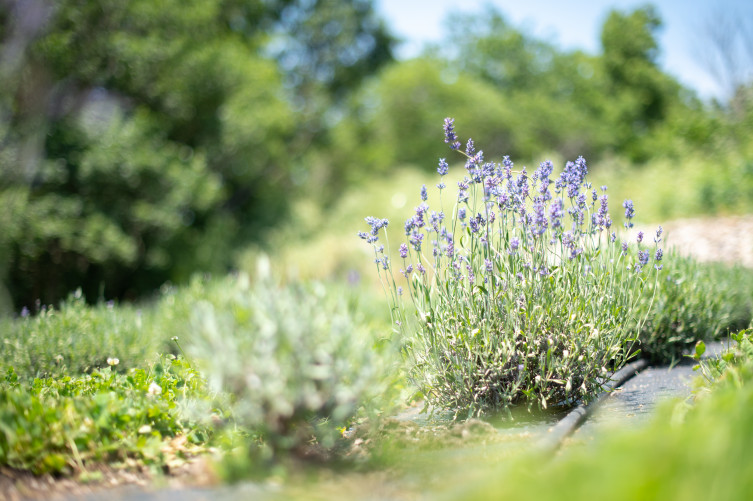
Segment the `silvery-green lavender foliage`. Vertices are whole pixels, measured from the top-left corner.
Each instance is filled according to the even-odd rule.
[[[491,409],[523,403],[542,407],[567,405],[590,398],[601,388],[609,372],[623,366],[639,333],[636,311],[648,275],[661,269],[660,228],[649,251],[640,233],[636,243],[620,242],[612,228],[605,185],[597,190],[587,182],[587,163],[582,157],[566,164],[562,174],[552,180],[554,164],[545,161],[529,176],[525,167],[517,171],[507,156],[499,163],[487,162],[470,138],[463,152],[451,119],[444,120],[445,143],[465,157],[467,175],[459,182],[456,194],[449,194],[443,178],[450,168],[446,159],[439,159],[439,206],[429,207],[427,187],[420,188],[421,202],[404,225],[406,241],[399,246],[399,274],[378,236],[390,222],[375,217],[365,218],[371,229],[358,235],[374,247],[376,266],[388,290],[396,329],[408,338],[406,352],[412,363],[411,378],[430,405],[451,409],[469,416]],[[632,228],[635,209],[631,199],[624,202],[626,230]],[[409,323],[403,299],[407,296],[417,313],[417,321]]]
[[[202,370],[213,390],[232,395],[232,412],[236,422],[260,437],[271,453],[292,450],[305,445],[314,437],[325,447],[332,445],[339,429],[348,425],[356,413],[385,392],[385,368],[380,366],[379,350],[374,349],[374,339],[369,329],[355,319],[344,298],[333,294],[319,284],[277,286],[270,278],[257,279],[253,284],[246,275],[228,278],[200,295],[193,309],[186,351]]]

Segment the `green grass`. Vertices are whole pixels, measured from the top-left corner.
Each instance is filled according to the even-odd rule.
[[[37,315],[1,321],[0,336],[6,347],[0,355],[0,464],[37,473],[81,474],[101,463],[161,469],[176,458],[165,451],[177,436],[189,444],[193,454],[206,453],[213,445],[226,450],[241,449],[260,469],[286,456],[331,449],[343,430],[361,418],[376,423],[378,415],[389,410],[400,388],[401,365],[393,342],[378,335],[367,304],[360,312],[359,291],[314,284],[281,284],[259,280],[252,285],[244,275],[213,279],[197,278],[187,288],[164,289],[162,295],[141,308],[112,305],[87,306],[76,294],[58,308],[46,307]]]
[[[237,284],[238,277],[225,279],[199,280],[189,287],[166,291],[153,305],[143,307],[140,313],[128,306],[86,306],[75,301],[42,316],[3,321],[5,338],[12,332],[34,332],[35,339],[28,344],[26,358],[6,350],[0,388],[0,464],[39,473],[50,472],[79,475],[102,463],[161,470],[169,463],[205,453],[211,445],[225,452],[227,460],[219,470],[232,479],[270,471],[269,465],[286,464],[286,493],[303,498],[335,496],[334,492],[362,493],[364,488],[401,498],[428,492],[453,498],[488,497],[499,491],[528,498],[577,487],[576,493],[603,493],[615,486],[634,496],[645,492],[624,483],[615,472],[598,473],[606,479],[600,483],[581,472],[599,463],[617,462],[617,469],[632,471],[632,462],[645,462],[665,475],[642,488],[663,492],[696,481],[683,472],[688,468],[720,466],[710,470],[725,479],[744,472],[747,451],[731,442],[741,433],[743,442],[748,439],[742,424],[751,417],[748,369],[735,369],[740,376],[717,376],[733,369],[722,367],[713,374],[727,386],[713,385],[690,411],[683,405],[663,409],[651,427],[616,438],[608,435],[598,450],[564,450],[563,459],[544,464],[528,458],[525,451],[536,437],[535,424],[521,432],[493,433],[485,423],[397,424],[389,419],[376,431],[364,421],[348,439],[336,438],[331,447],[310,446],[308,452],[329,460],[321,466],[285,460],[307,450],[307,446],[292,451],[285,439],[301,445],[301,437],[316,436],[312,427],[301,436],[277,430],[275,439],[263,418],[239,417],[239,410],[261,398],[242,388],[232,392],[226,376],[217,378],[218,387],[207,383],[215,376],[234,373],[233,363],[260,364],[244,347],[215,357],[201,344],[212,337],[196,326],[206,322],[209,305],[218,324],[222,344],[252,338],[261,321],[259,315],[275,303],[300,305],[300,292],[275,285],[276,297],[258,297],[270,286]],[[382,364],[399,364],[388,344],[377,349],[382,321],[369,291],[331,283],[318,291],[299,289],[313,294],[311,305],[298,308],[300,320],[288,324],[287,330],[303,329],[307,319],[321,322],[310,308],[321,306],[325,318],[348,315],[354,323],[340,332],[355,335],[351,341],[344,337],[320,338],[330,327],[309,335],[314,345],[300,344],[308,357],[322,342],[344,347],[327,349],[361,375],[367,360],[382,351],[385,360],[371,360],[398,385],[402,381],[399,365],[387,370]],[[141,318],[143,333],[165,349],[165,340],[177,335],[189,358],[171,355],[157,357],[134,345],[144,339],[127,333],[118,341],[125,351],[106,352],[108,356],[122,354],[118,365],[109,366],[105,355],[94,364],[56,345],[69,362],[46,369],[44,376],[34,370],[11,371],[12,360],[38,360],[35,348],[45,353],[44,335],[57,342],[105,321],[101,318],[119,319],[129,326]],[[714,278],[716,286],[740,293],[749,283],[741,273],[688,263],[703,280]],[[679,289],[677,296],[690,312],[703,305],[702,286]],[[389,395],[362,403],[387,413],[400,388],[394,388]],[[661,456],[672,465],[661,468],[644,452],[661,443]],[[294,381],[278,394],[294,403],[301,389]],[[169,445],[177,437],[185,437],[186,448],[171,452]],[[343,390],[354,391],[352,375],[340,378]],[[260,452],[276,442],[274,461]],[[746,358],[729,359],[728,366],[745,367]],[[349,409],[350,423],[358,423],[364,415]],[[329,435],[349,420],[332,420]],[[273,323],[284,326],[287,309]],[[300,423],[316,424],[311,414]],[[542,487],[544,480],[555,482],[551,489]],[[717,442],[732,452],[726,457]],[[496,474],[508,480],[500,487]],[[733,495],[740,486],[725,487]],[[295,364],[305,368],[304,357]]]

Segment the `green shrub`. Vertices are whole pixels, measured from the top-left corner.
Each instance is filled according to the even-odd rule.
[[[107,367],[107,358],[119,358],[121,370],[141,366],[160,350],[163,339],[153,334],[141,312],[133,307],[122,305],[115,307],[112,303],[87,306],[79,290],[60,305],[59,309],[43,306],[38,314],[31,316],[24,310],[24,316],[18,319],[0,318],[0,371],[5,372],[12,366],[21,378],[47,377],[85,373],[99,367]]]
[[[338,434],[360,411],[384,403],[387,379],[392,376],[380,357],[388,348],[380,348],[372,332],[355,318],[344,297],[330,293],[322,284],[277,286],[268,278],[259,278],[252,284],[246,274],[215,281],[195,280],[187,290],[176,292],[173,304],[177,312],[183,312],[187,306],[193,311],[180,323],[187,353],[204,372],[212,388],[232,396],[232,411],[235,422],[260,439],[261,449],[252,448],[254,454],[271,455],[304,449],[314,437],[325,448],[333,445]]]

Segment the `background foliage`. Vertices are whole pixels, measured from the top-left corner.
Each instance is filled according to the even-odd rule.
[[[663,22],[652,7],[610,12],[603,24],[599,54],[563,50],[514,26],[495,8],[450,16],[443,41],[412,60],[393,60],[394,41],[370,1],[294,0],[130,1],[8,1],[0,5],[0,145],[0,282],[0,310],[6,313],[58,302],[80,286],[87,300],[143,297],[167,281],[184,284],[195,271],[218,273],[244,266],[251,248],[282,253],[279,234],[319,237],[307,225],[334,236],[339,231],[325,222],[348,219],[337,213],[355,195],[385,176],[398,181],[408,167],[432,172],[443,150],[436,140],[441,119],[450,115],[488,149],[487,156],[509,155],[519,163],[586,156],[596,177],[607,178],[612,190],[629,193],[644,210],[643,220],[694,214],[750,211],[753,206],[753,102],[750,82],[738,78],[729,101],[704,103],[659,68],[657,35]],[[330,244],[318,259],[343,258],[327,268],[341,277],[354,259],[344,256],[336,237],[328,237]],[[656,179],[657,193],[627,188],[644,186],[647,179]]]

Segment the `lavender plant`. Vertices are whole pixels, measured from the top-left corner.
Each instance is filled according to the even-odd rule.
[[[588,168],[584,158],[566,164],[559,177],[553,178],[554,165],[547,160],[529,175],[525,167],[518,170],[507,156],[500,163],[488,162],[469,138],[464,149],[454,129],[454,120],[449,118],[444,121],[445,142],[465,159],[466,175],[457,184],[457,193],[450,195],[445,182],[450,167],[446,159],[439,159],[438,207],[429,207],[426,187],[420,190],[421,201],[404,225],[405,241],[399,245],[399,273],[395,273],[389,250],[378,239],[390,222],[375,217],[365,218],[371,230],[358,235],[373,247],[377,269],[388,296],[397,333],[407,337],[405,352],[411,364],[410,377],[430,406],[455,410],[455,417],[521,404],[543,408],[568,405],[591,398],[602,386],[611,370],[619,369],[631,354],[640,329],[635,317],[646,280],[661,269],[662,252],[656,238],[652,249],[647,248],[640,233],[636,242],[619,241],[608,209],[607,188],[594,189],[587,180]],[[625,228],[630,230],[635,212],[633,201],[625,200]],[[407,314],[414,308],[415,318]]]

